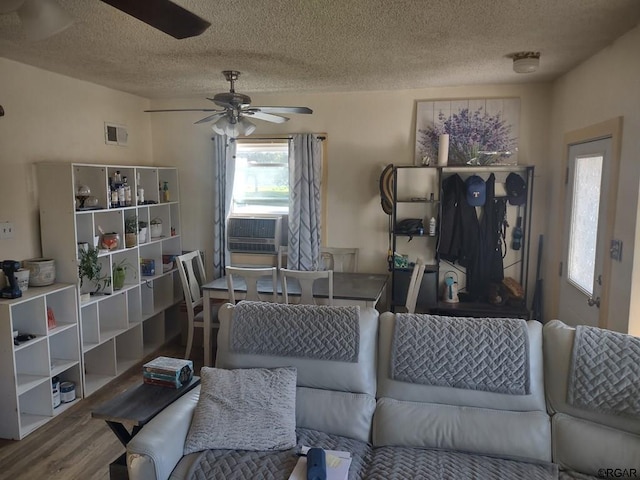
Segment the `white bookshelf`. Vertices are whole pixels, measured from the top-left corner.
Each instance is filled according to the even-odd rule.
[[[133,268],[127,268],[124,287],[115,291],[112,284],[83,302],[78,294],[79,328],[83,392],[85,396],[90,395],[179,333],[179,315],[176,306],[183,298],[177,269],[163,271],[163,255],[181,255],[179,195],[177,170],[172,167],[158,167],[55,163],[41,163],[37,166],[40,203],[40,218],[43,256],[56,259],[56,278],[78,286],[78,243],[94,244],[94,239],[101,231],[119,233],[119,246],[111,250],[100,249],[99,257],[103,273],[111,274],[114,266],[124,261]],[[132,191],[132,206],[109,208],[109,180],[118,169],[127,179]],[[147,223],[147,234],[144,242],[131,247],[125,247],[125,219],[133,216]],[[98,199],[96,207],[79,209],[75,200],[75,194],[79,185],[89,186],[92,195]],[[155,274],[143,276],[139,264],[144,258],[155,261]],[[150,222],[157,218],[162,224],[162,235],[151,238]],[[164,202],[159,188],[164,182],[168,183],[170,195],[169,200]],[[136,204],[136,192],[139,186],[144,188],[144,204]],[[79,294],[92,292],[96,286],[84,281]]]
[[[67,409],[76,402],[63,403],[54,408],[52,381],[57,376],[61,382],[70,381],[76,385],[76,398],[81,398],[83,394],[77,299],[77,288],[75,284],[57,284],[45,287],[30,287],[20,298],[9,300],[0,300],[0,338],[4,339],[0,352],[0,381],[4,387],[0,391],[0,438],[19,440]],[[34,339],[14,345],[12,331],[34,335]],[[55,328],[48,329],[47,308],[53,311],[56,322]]]

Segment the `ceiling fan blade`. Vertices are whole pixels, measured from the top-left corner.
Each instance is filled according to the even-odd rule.
[[[101,0],[108,4],[177,39],[182,39],[199,35],[203,33],[211,24],[206,20],[185,9],[169,0],[147,0],[143,1],[135,0]]]
[[[217,112],[224,113],[224,111],[222,110],[210,109],[157,109],[153,110],[144,110],[144,112],[154,113],[155,112]]]
[[[274,106],[257,106],[252,108],[258,109],[260,111],[265,113],[280,114],[312,114],[313,112],[310,108],[306,107],[296,107]]]
[[[217,112],[202,119],[198,121],[194,122],[194,124],[198,124],[205,123],[218,118],[224,115],[226,115],[226,112]]]
[[[289,120],[289,118],[275,115],[258,111],[253,109],[248,110],[244,110],[242,113],[253,118],[270,122],[275,123],[283,123]]]

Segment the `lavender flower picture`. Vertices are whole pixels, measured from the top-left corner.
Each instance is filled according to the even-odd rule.
[[[504,164],[513,165],[517,164],[520,104],[519,98],[497,98],[493,99],[473,99],[426,101],[417,103],[416,118],[416,140],[415,165],[437,165],[439,138],[441,134],[449,134],[449,146],[448,165],[489,165]]]

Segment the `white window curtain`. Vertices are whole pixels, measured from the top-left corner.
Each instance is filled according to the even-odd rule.
[[[314,134],[294,134],[289,145],[289,176],[290,200],[288,224],[289,224],[287,262],[287,268],[301,270],[318,270],[320,266],[321,226],[321,188],[322,166],[322,141]]]
[[[226,245],[226,220],[229,214],[232,196],[235,170],[235,162],[236,142],[229,141],[226,136],[214,135],[212,139],[214,143],[214,206],[214,234],[213,279],[224,276],[226,265],[230,263],[230,257]]]

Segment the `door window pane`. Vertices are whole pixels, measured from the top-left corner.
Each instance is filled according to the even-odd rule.
[[[568,280],[589,296],[593,295],[596,249],[603,157],[599,156],[576,157],[573,186],[573,200],[570,229],[568,264]]]

